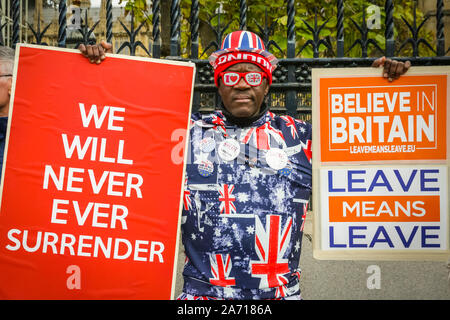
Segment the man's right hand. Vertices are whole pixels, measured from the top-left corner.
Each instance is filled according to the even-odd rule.
[[[83,55],[88,58],[91,63],[93,63],[100,64],[106,57],[105,53],[112,53],[112,44],[106,42],[106,41],[102,40],[100,44],[90,45],[79,44],[78,48]]]

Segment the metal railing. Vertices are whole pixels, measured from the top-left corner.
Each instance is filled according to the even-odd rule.
[[[309,121],[311,114],[311,67],[350,67],[369,66],[375,58],[368,56],[368,50],[370,46],[376,47],[378,51],[388,57],[395,57],[397,40],[394,36],[394,0],[384,0],[384,50],[370,35],[365,15],[360,23],[353,22],[360,36],[350,47],[360,46],[361,57],[346,57],[344,45],[344,21],[351,18],[344,15],[344,0],[335,0],[336,17],[334,44],[320,33],[328,21],[318,23],[316,10],[314,26],[302,21],[312,37],[299,48],[297,44],[295,19],[296,15],[294,0],[286,0],[284,8],[279,9],[287,15],[286,34],[287,45],[283,58],[279,59],[279,67],[274,71],[273,80],[268,99],[272,111],[289,115]],[[187,60],[195,62],[197,66],[193,111],[209,111],[216,108],[219,100],[214,83],[212,69],[204,55],[199,55],[199,14],[201,9],[198,0],[191,0],[191,4],[189,17],[185,17],[189,22],[189,40],[188,57],[181,57],[181,0],[165,0],[170,1],[170,55],[165,59]],[[450,65],[450,57],[446,56],[449,50],[445,48],[444,21],[444,0],[436,0],[435,23],[436,40],[434,47],[425,39],[419,36],[419,32],[429,17],[428,15],[417,25],[416,5],[414,4],[413,23],[403,19],[409,30],[407,38],[400,46],[397,42],[397,48],[412,47],[412,57],[396,57],[400,60],[409,60],[415,65]],[[106,0],[106,41],[112,42],[114,24],[120,23],[127,36],[127,40],[122,43],[115,53],[123,53],[127,47],[130,55],[135,55],[138,47],[154,58],[161,58],[161,0],[153,0],[151,8],[151,40],[148,47],[136,38],[145,22],[138,23],[132,13],[129,28],[121,21],[113,21],[112,0]],[[7,42],[0,36],[0,43],[14,46],[20,41],[21,23],[21,0],[10,0],[11,33]],[[67,0],[59,0],[58,5],[58,27],[57,46],[66,47],[70,41],[67,30]],[[268,26],[267,17],[263,23],[258,24],[258,30],[252,30],[259,34],[267,46],[279,47],[273,39],[273,26]],[[89,43],[93,41],[92,36],[100,21],[96,21],[92,26],[88,26],[87,22],[79,26],[79,43]],[[220,24],[220,10],[217,25],[213,27],[216,38],[208,47],[217,48],[225,34],[234,30],[228,30],[229,24]],[[249,7],[246,0],[235,1],[239,8],[239,29],[247,30],[247,15]],[[31,42],[41,45],[49,24],[42,29],[39,22],[35,30],[28,22],[28,27],[32,32],[34,38]],[[419,57],[419,45],[427,46],[435,53],[432,57]],[[330,49],[336,54],[332,57],[320,57],[322,47]],[[308,46],[313,53],[313,58],[300,58],[300,54]],[[7,22],[0,26],[0,31],[7,26]],[[88,21],[87,12],[84,21]]]

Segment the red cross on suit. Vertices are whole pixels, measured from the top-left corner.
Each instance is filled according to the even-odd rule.
[[[288,280],[282,275],[290,272],[287,259],[283,259],[290,237],[292,228],[292,218],[288,219],[282,232],[281,232],[281,216],[277,215],[268,215],[266,219],[266,228],[264,228],[257,217],[256,230],[255,245],[260,261],[252,261],[251,267],[252,275],[260,277],[269,287],[275,287],[286,284]]]
[[[219,195],[220,207],[220,213],[223,214],[227,214],[236,213],[236,208],[233,202],[237,199],[232,195],[232,193],[234,189],[234,185],[222,184],[224,185],[221,185],[219,190],[220,196]]]

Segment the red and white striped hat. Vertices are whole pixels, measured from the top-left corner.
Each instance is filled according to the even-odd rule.
[[[225,37],[219,50],[211,54],[209,61],[214,69],[214,78],[216,86],[218,86],[218,78],[220,73],[235,63],[240,63],[245,62],[252,63],[260,67],[267,75],[270,85],[272,82],[272,73],[275,69],[278,61],[274,55],[266,50],[263,42],[259,36],[252,32],[248,31],[236,31],[230,33]]]

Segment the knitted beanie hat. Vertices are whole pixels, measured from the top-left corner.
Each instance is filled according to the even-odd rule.
[[[249,31],[236,31],[230,33],[225,37],[219,50],[211,54],[209,61],[214,70],[214,77],[215,85],[218,87],[219,74],[232,65],[243,62],[255,64],[265,72],[270,85],[272,82],[272,73],[275,69],[278,61],[274,55],[266,50],[263,42],[259,36]]]

